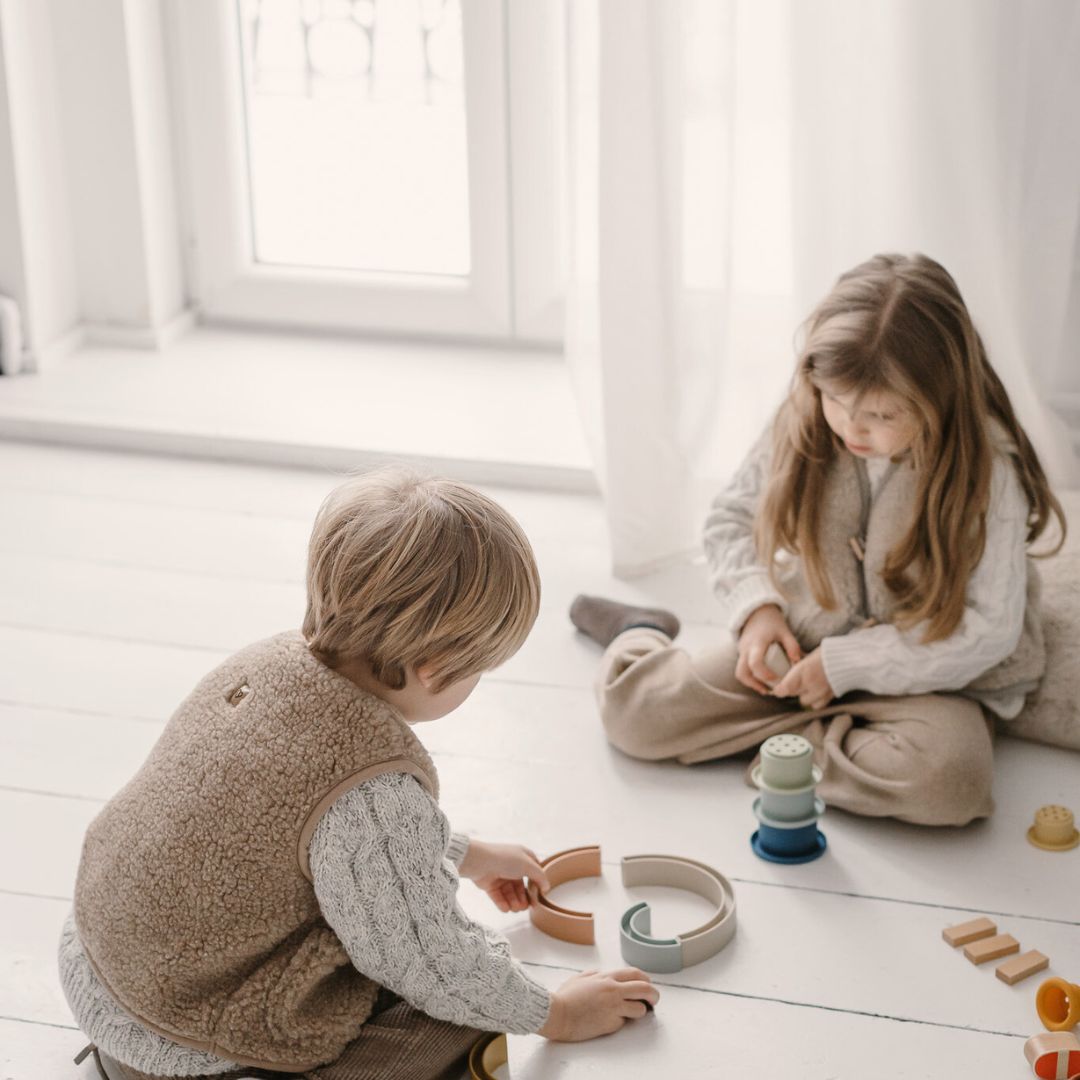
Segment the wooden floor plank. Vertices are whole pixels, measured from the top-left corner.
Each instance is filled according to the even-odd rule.
[[[716,957],[673,974],[655,976],[659,984],[858,1015],[866,1013],[898,1020],[1018,1036],[1029,1034],[1036,984],[1008,986],[995,978],[992,963],[978,968],[941,940],[942,914],[939,909],[820,893],[794,892],[746,882],[735,882],[739,926],[733,942]],[[653,909],[653,933],[663,938],[704,923],[716,910],[701,898],[673,889],[622,887],[617,862],[606,862],[602,878],[569,884],[556,891],[556,902],[595,914],[596,947],[571,945],[551,939],[533,927],[525,916],[503,916],[469,883],[462,887],[462,903],[471,916],[502,929],[520,960],[540,968],[609,970],[624,966],[618,943],[619,918],[629,904],[645,899]],[[0,1015],[63,1024],[68,1014],[56,971],[56,946],[70,905],[63,901],[0,892]],[[1042,920],[999,920],[1027,947],[1038,948],[1052,959],[1047,975],[1066,976],[1080,964],[1076,929]]]

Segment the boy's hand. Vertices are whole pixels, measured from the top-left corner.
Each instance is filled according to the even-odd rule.
[[[625,968],[606,973],[587,971],[568,979],[552,995],[548,1020],[538,1033],[551,1040],[577,1042],[612,1033],[624,1025],[626,1020],[643,1017],[659,1000],[659,992],[647,974],[635,968]]]
[[[802,650],[787,624],[782,611],[774,604],[767,604],[756,609],[745,622],[738,638],[738,658],[735,675],[739,682],[763,695],[771,694],[776,684],[780,682],[782,673],[771,670],[764,660],[766,651],[775,642],[779,644],[794,666],[802,659]]]
[[[459,868],[460,875],[472,879],[476,885],[487,893],[495,905],[502,911],[524,911],[530,906],[524,878],[528,877],[544,892],[550,887],[545,873],[535,853],[521,845],[492,843],[470,840],[466,854]]]
[[[794,666],[788,673],[771,691],[775,697],[798,697],[801,705],[805,708],[815,710],[825,708],[835,696],[824,669],[820,646]]]

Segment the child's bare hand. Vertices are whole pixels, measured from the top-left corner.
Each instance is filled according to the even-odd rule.
[[[628,1019],[640,1018],[659,1002],[659,992],[647,974],[635,968],[624,968],[606,973],[588,971],[572,977],[562,984],[552,995],[549,1018],[538,1034],[555,1041],[582,1041],[612,1033],[622,1027]]]
[[[524,911],[530,906],[524,878],[530,878],[543,892],[549,888],[548,880],[536,854],[522,845],[492,843],[472,840],[459,868],[461,876],[469,878],[480,888],[487,892],[493,903],[502,911]]]
[[[771,691],[775,697],[798,697],[801,705],[805,708],[814,710],[826,707],[835,696],[824,669],[820,646],[794,666],[788,673]]]
[[[781,609],[772,603],[756,609],[745,622],[738,639],[738,658],[735,675],[739,682],[763,695],[771,694],[775,685],[780,682],[782,673],[771,670],[765,662],[765,653],[774,642],[779,644],[794,666],[802,659],[802,650],[787,624]]]

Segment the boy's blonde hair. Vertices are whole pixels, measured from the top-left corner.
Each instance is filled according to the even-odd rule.
[[[783,549],[800,555],[815,599],[827,610],[836,606],[819,544],[818,532],[827,468],[843,447],[825,420],[821,405],[822,385],[858,396],[882,390],[898,397],[914,417],[918,428],[910,453],[918,475],[917,514],[891,550],[883,568],[883,579],[897,601],[895,623],[903,629],[926,621],[925,641],[941,640],[954,632],[964,613],[968,582],[984,552],[993,454],[989,422],[995,419],[1013,443],[1012,460],[1029,503],[1027,543],[1035,541],[1056,517],[1059,529],[1058,550],[1065,536],[1065,518],[1033,448],[990,361],[954,279],[938,262],[924,255],[879,254],[844,274],[808,319],[791,390],[775,421],[772,474],[754,524],[757,550],[772,572],[776,554]]]
[[[435,692],[465,677],[497,667],[520,648],[539,614],[540,580],[530,543],[516,521],[496,502],[470,487],[450,480],[424,477],[405,467],[387,466],[350,478],[332,491],[319,509],[310,539],[307,578],[307,608],[302,629],[312,653],[329,666],[363,658],[378,681],[395,690],[405,687],[407,670],[431,663],[436,670]]]

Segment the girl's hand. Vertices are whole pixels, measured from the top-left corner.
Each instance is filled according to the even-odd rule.
[[[781,609],[773,604],[767,604],[755,610],[745,622],[738,638],[738,658],[735,675],[739,682],[763,695],[771,694],[775,685],[781,681],[781,673],[772,671],[764,661],[765,652],[774,642],[778,643],[794,666],[802,659],[802,650],[787,624]]]
[[[555,1041],[582,1041],[612,1033],[622,1027],[628,1019],[642,1018],[659,1000],[659,993],[647,974],[635,968],[625,968],[606,973],[587,971],[568,979],[552,994],[549,1018],[538,1034]]]
[[[471,879],[478,887],[487,892],[493,903],[503,912],[526,910],[530,905],[524,878],[528,877],[544,892],[550,887],[545,873],[535,853],[521,845],[490,843],[471,839],[466,854],[459,868],[460,875]]]
[[[835,696],[824,670],[821,647],[815,649],[804,659],[795,665],[781,681],[774,687],[772,692],[775,697],[797,697],[804,708],[814,710],[825,708]]]

